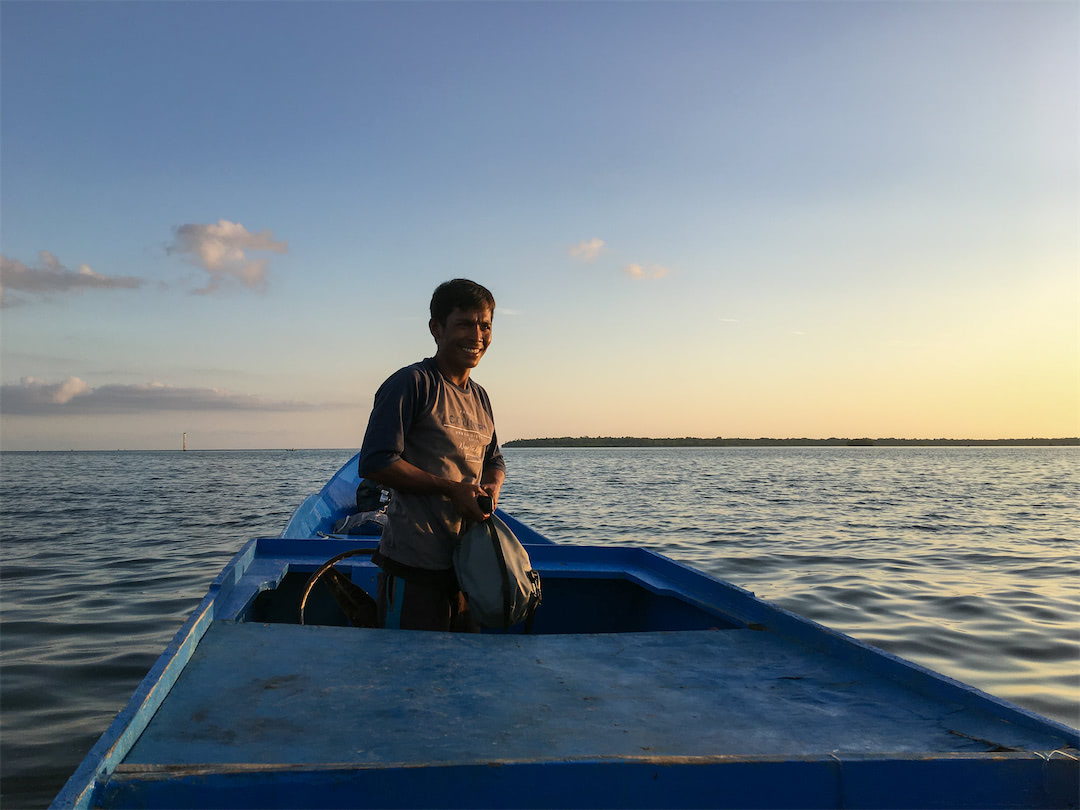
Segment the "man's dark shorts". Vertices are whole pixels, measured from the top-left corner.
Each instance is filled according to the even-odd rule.
[[[394,629],[463,632],[479,632],[480,628],[474,621],[453,570],[433,571],[412,568],[376,554],[374,560],[382,568],[377,577],[377,619],[379,628]]]

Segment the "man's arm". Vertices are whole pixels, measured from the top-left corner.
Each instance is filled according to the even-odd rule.
[[[503,477],[500,470],[496,480],[487,481],[487,472],[481,486],[453,481],[433,475],[402,459],[398,460],[366,476],[385,487],[420,494],[436,494],[446,496],[460,515],[475,522],[483,521],[488,516],[480,507],[477,501],[478,497],[489,495],[496,501]],[[488,487],[494,487],[493,493]]]
[[[493,509],[497,507],[500,492],[505,479],[505,472],[503,467],[498,467],[490,466],[485,468],[482,479],[479,487],[492,497]]]
[[[492,498],[492,512],[497,506],[500,492],[505,480],[505,463],[494,427],[493,429],[491,439],[485,453],[480,485]],[[481,389],[483,403],[489,417],[494,425],[494,417],[487,394]]]

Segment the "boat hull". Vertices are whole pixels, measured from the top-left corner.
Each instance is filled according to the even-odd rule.
[[[532,634],[460,635],[348,628],[328,597],[312,594],[313,627],[294,623],[298,587],[323,561],[347,548],[372,549],[376,541],[264,538],[250,542],[213,583],[208,595],[53,805],[57,807],[507,807],[1077,807],[1078,732],[772,606],[746,591],[644,550],[535,544],[528,547],[546,594]],[[376,570],[366,554],[340,563],[341,571],[359,586],[372,589]]]

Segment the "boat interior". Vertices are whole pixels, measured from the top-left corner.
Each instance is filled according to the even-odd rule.
[[[542,574],[543,601],[537,611],[531,632],[535,634],[580,634],[733,629],[746,628],[746,623],[702,604],[694,604],[670,591],[666,592],[638,579],[618,572],[577,570],[562,577],[559,571],[544,570]],[[318,569],[314,563],[289,564],[280,580],[254,594],[252,599],[237,612],[235,621],[280,624],[299,624],[299,608],[309,582]],[[325,580],[321,578],[307,595],[303,624],[330,626],[349,626],[349,621]],[[365,555],[342,560],[335,568],[374,599],[378,568]],[[520,624],[509,632],[524,632]],[[501,629],[484,632],[505,632]]]

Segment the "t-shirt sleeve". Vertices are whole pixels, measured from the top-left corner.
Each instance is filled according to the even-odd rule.
[[[405,437],[415,417],[420,396],[421,375],[413,368],[403,368],[387,379],[377,391],[362,445],[359,463],[359,474],[363,477],[379,471],[401,459],[404,448]]]
[[[489,446],[485,455],[484,467],[484,471],[495,469],[502,470],[505,474],[506,465],[495,433],[493,432],[491,444]]]

